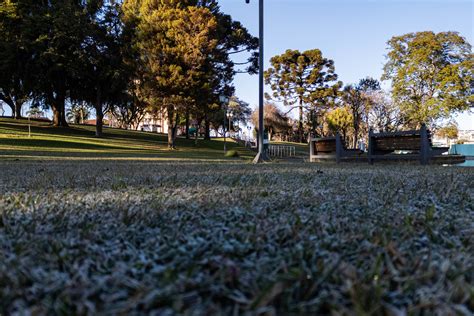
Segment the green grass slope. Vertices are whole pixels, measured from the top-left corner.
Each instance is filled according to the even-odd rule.
[[[31,121],[31,137],[29,137],[29,125],[28,120],[15,120],[7,118],[0,118],[0,159],[73,159],[78,160],[89,159],[108,160],[106,159],[143,160],[233,160],[237,158],[225,158],[223,152],[223,141],[218,139],[209,141],[199,140],[196,147],[194,140],[187,140],[183,138],[178,138],[177,143],[178,150],[167,150],[167,135],[145,132],[133,131],[110,128],[104,128],[104,138],[98,138],[94,137],[95,126],[73,125],[69,128],[53,128],[49,122]],[[253,158],[253,153],[231,140],[226,147],[230,150],[235,150],[239,153],[240,159],[249,159]]]

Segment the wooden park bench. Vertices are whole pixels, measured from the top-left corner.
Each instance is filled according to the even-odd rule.
[[[354,158],[358,157],[363,154],[363,151],[355,149],[347,149],[344,144],[344,142],[340,134],[335,134],[337,135],[333,137],[319,138],[311,138],[310,143],[310,160],[311,162],[319,160],[335,160],[338,164],[345,158]]]
[[[420,130],[405,131],[393,132],[375,133],[371,130],[369,134],[368,160],[371,165],[377,160],[419,160],[422,165],[428,164],[433,157],[442,155],[444,153],[448,152],[449,148],[447,147],[433,147],[430,132],[424,124]]]

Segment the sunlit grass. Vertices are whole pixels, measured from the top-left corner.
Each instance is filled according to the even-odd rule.
[[[104,138],[95,138],[93,126],[72,125],[70,129],[52,128],[49,123],[23,120],[14,120],[2,118],[0,122],[0,157],[19,159],[27,158],[32,159],[36,157],[43,159],[49,157],[80,158],[109,159],[115,157],[125,159],[143,158],[160,160],[167,159],[189,160],[196,159],[225,159],[222,142],[218,140],[205,141],[200,138],[196,147],[195,140],[187,140],[181,137],[177,141],[178,150],[169,150],[167,146],[167,136],[162,134],[104,128]],[[227,139],[227,148],[239,151],[240,159],[248,160],[252,158],[253,154],[230,139]],[[31,135],[29,135],[28,126],[31,122]]]

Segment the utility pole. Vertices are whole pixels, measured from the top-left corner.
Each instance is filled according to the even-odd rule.
[[[264,149],[264,136],[265,132],[264,127],[264,0],[259,0],[259,109],[258,132],[258,153],[252,162],[257,163],[261,163],[269,160],[266,153]],[[246,4],[250,2],[250,0],[246,0]]]
[[[227,153],[226,142],[226,128],[227,122],[226,124],[227,111],[227,107],[225,107],[224,110],[224,122],[223,126],[224,142],[224,155],[228,154]]]

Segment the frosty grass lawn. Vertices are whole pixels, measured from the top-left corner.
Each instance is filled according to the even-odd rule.
[[[152,312],[162,315],[185,314],[192,315],[283,314],[386,315],[470,315],[474,309],[474,170],[466,168],[366,165],[319,166],[315,164],[274,164],[255,166],[245,163],[174,163],[114,161],[79,162],[2,161],[0,168],[0,314],[98,314],[139,314]]]

